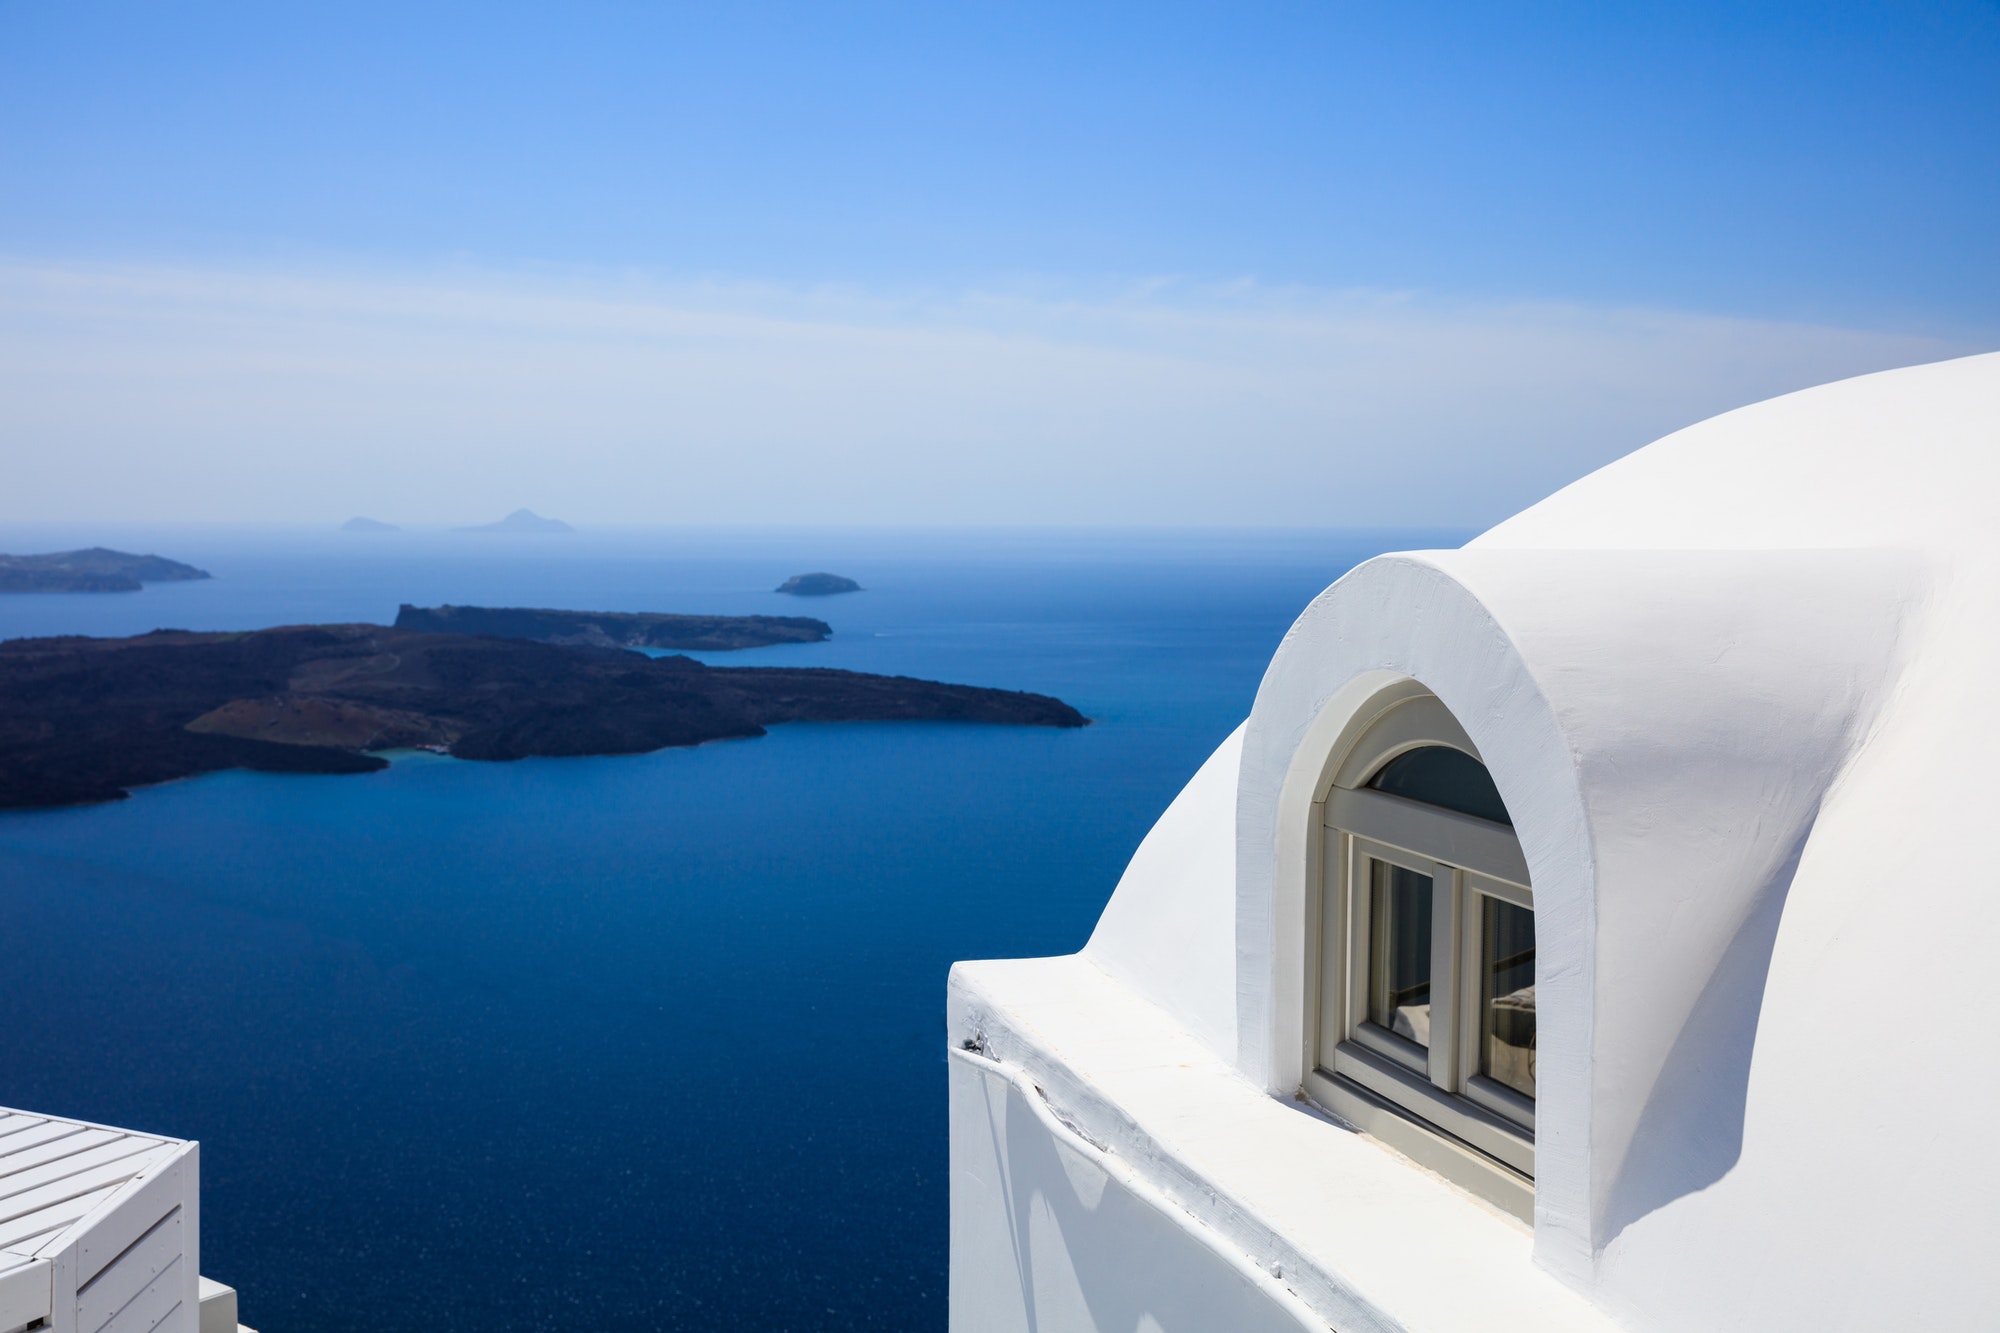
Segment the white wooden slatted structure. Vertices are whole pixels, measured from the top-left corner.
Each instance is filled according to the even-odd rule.
[[[198,1144],[50,1116],[0,1109],[0,1333],[47,1329],[52,1333],[197,1333],[201,1328]]]

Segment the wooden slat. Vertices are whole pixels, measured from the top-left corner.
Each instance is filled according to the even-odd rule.
[[[177,1327],[185,1329],[189,1325],[177,1323],[181,1309],[186,1302],[184,1298],[165,1314],[147,1333],[164,1333]]]
[[[132,1139],[109,1130],[92,1129],[37,1145],[31,1148],[0,1158],[0,1198],[18,1188],[13,1176],[23,1171],[114,1141],[133,1143],[133,1151],[145,1147],[147,1141]]]
[[[76,1260],[75,1281],[79,1289],[175,1207],[186,1208],[189,1251],[198,1258],[198,1230],[197,1193],[193,1171],[197,1146],[192,1143],[167,1144],[163,1161],[153,1163],[144,1177],[128,1182],[110,1203],[102,1204],[79,1224],[75,1240]],[[191,1289],[197,1276],[191,1272],[187,1280]]]
[[[103,1323],[86,1323],[80,1317],[76,1324],[79,1333],[148,1333],[182,1305],[182,1259],[177,1255],[165,1269],[156,1275],[123,1307]]]
[[[46,1122],[47,1118],[14,1111],[0,1112],[0,1137],[4,1137],[37,1124]]]
[[[4,1169],[7,1157],[49,1141],[71,1136],[83,1132],[86,1127],[62,1121],[46,1120],[41,1125],[28,1128],[16,1134],[0,1140],[0,1169]]]
[[[164,1136],[131,1130],[121,1127],[79,1120],[67,1117],[53,1116],[11,1108],[0,1107],[0,1125],[6,1124],[10,1118],[18,1118],[25,1122],[39,1123],[48,1122],[65,1125],[80,1130],[102,1130],[164,1144],[179,1142]]]
[[[7,1244],[0,1252],[9,1256],[33,1257],[44,1243],[66,1228],[70,1223],[66,1222],[30,1236],[22,1237]]]
[[[51,1313],[53,1266],[48,1260],[20,1259],[16,1262],[0,1261],[0,1328],[18,1328],[41,1320]]]
[[[166,1151],[148,1141],[114,1140],[71,1156],[57,1159],[18,1174],[18,1186],[0,1197],[0,1213],[5,1213],[8,1199],[31,1190],[54,1184],[117,1162],[128,1163],[127,1175],[137,1175],[153,1162],[161,1159]],[[9,1178],[7,1184],[14,1184],[16,1178]]]
[[[60,1242],[63,1229],[87,1215],[90,1210],[117,1191],[118,1185],[108,1185],[91,1193],[60,1201],[38,1211],[0,1223],[0,1248],[13,1249],[18,1243],[54,1231],[37,1249],[45,1248],[51,1241]]]
[[[200,1314],[201,1220],[199,1143],[187,1142],[178,1159],[180,1166],[179,1201],[184,1220],[186,1243],[182,1294],[183,1322],[170,1326],[170,1333],[198,1333]]]
[[[185,1238],[181,1210],[177,1207],[88,1283],[76,1295],[76,1311],[78,1330],[95,1330],[107,1323],[171,1266],[183,1260]]]
[[[97,1189],[101,1186],[116,1186],[132,1178],[169,1150],[154,1149],[144,1156],[105,1164],[39,1187],[13,1194],[0,1201],[0,1220],[9,1221],[32,1212]],[[166,1211],[164,1207],[148,1220],[142,1231]]]

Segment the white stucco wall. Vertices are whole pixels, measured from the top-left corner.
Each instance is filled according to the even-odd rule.
[[[1709,1184],[1739,1135],[1724,1107],[1741,1082],[1743,1053],[1728,1010],[1696,1013],[1712,986],[1733,987],[1755,1005],[1762,931],[1826,795],[1899,679],[1900,654],[1925,586],[1921,567],[1898,553],[1595,553],[1585,562],[1543,551],[1469,550],[1374,560],[1334,586],[1303,615],[1271,666],[1247,731],[1239,798],[1239,1068],[1277,1094],[1295,1090],[1304,1071],[1306,835],[1333,725],[1388,678],[1418,679],[1451,708],[1487,761],[1513,814],[1536,891],[1538,942],[1537,1259],[1589,1288],[1597,1250],[1641,1202]],[[1634,1157],[1637,1126],[1650,1114],[1654,1134]],[[1712,1024],[1674,1057],[1691,1021]]]
[[[1992,786],[1980,777],[2000,735],[1992,678],[2000,623],[2000,357],[1984,356],[1852,380],[1746,408],[1681,432],[1572,486],[1479,539],[1474,548],[1607,551],[1668,545],[1726,553],[1734,549],[1896,553],[1916,572],[1889,675],[1869,725],[1850,731],[1789,876],[1778,875],[1676,1034],[1682,1062],[1725,1063],[1732,1073],[1721,1092],[1693,1105],[1677,1062],[1652,1089],[1610,1197],[1590,1280],[1596,1296],[1637,1329],[1686,1329],[1721,1315],[1755,1328],[2000,1327],[2000,1301],[1977,1256],[2000,1237],[2000,1161],[1983,1110],[1996,1076],[1964,1054],[1981,1046],[2000,1012],[1989,961],[2000,948],[2000,911],[1980,872]],[[1718,1121],[1741,1129],[1718,1153],[1688,1128]],[[1661,1185],[1689,1156],[1708,1166],[1680,1189]],[[1916,1016],[1898,997],[1918,994],[1935,1019]],[[1599,1006],[1622,989],[1600,975]],[[1812,728],[1794,701],[1789,726]]]
[[[1205,762],[1144,839],[1121,878],[1083,952],[1101,967],[1174,1016],[1224,1060],[1234,1060],[1237,1047],[1236,978],[1235,830],[1238,774],[1243,749],[1240,727]]]
[[[952,1160],[950,1318],[953,1329],[998,1333],[1066,1333],[1071,1330],[1116,1330],[1126,1333],[1326,1333],[1329,1328],[1271,1277],[1186,1218],[1136,1174],[1061,1123],[1038,1091],[1002,1065],[955,1051],[949,1072]]]
[[[2000,1158],[1977,1129],[1986,1080],[1950,1053],[1976,1043],[2000,1007],[1980,959],[2000,947],[1990,895],[1958,866],[1978,860],[1976,757],[2000,740],[1987,680],[2000,640],[2000,358],[1987,356],[1828,386],[1707,421],[1595,474],[1458,551],[1386,558],[1358,568],[1309,607],[1274,661],[1247,729],[1239,801],[1239,1067],[1277,1092],[1296,1079],[1301,1054],[1301,830],[1332,722],[1354,693],[1391,674],[1420,679],[1467,725],[1513,810],[1537,890],[1541,1014],[1536,1257],[1638,1329],[1877,1327],[1921,1314],[1935,1327],[2000,1324],[2000,1301],[1968,1259],[1972,1236],[2000,1240]],[[1892,977],[1917,977],[1935,1023],[1859,997]]]
[[[1094,1002],[1126,1027],[1096,1058],[1111,1071],[1150,1021],[1200,1042],[1271,1106],[1298,1088],[1305,1056],[1305,919],[1314,801],[1355,706],[1392,681],[1418,680],[1453,711],[1485,758],[1514,817],[1536,890],[1540,1018],[1534,1260],[1630,1330],[2000,1328],[1985,1254],[2000,1238],[2000,1152],[1985,1126],[1997,1076],[1977,1057],[2000,1016],[2000,897],[1986,882],[1990,755],[2000,738],[2000,356],[1983,356],[1830,385],[1701,422],[1577,483],[1456,551],[1383,556],[1351,572],[1306,608],[1272,661],[1247,724],[1199,773],[1139,851],[1083,957],[1159,1016],[1072,996],[1029,1049],[1057,1116],[1066,1097],[1115,1128],[1143,1101],[1160,1125],[1176,1122],[1164,1064],[1119,1092],[1079,1054]],[[1408,1328],[1460,1326],[1397,1285],[1396,1262],[1288,1207],[1281,1161],[1262,1161],[1254,1114],[1214,1092],[1201,1133],[1229,1150],[1174,1149],[1162,1132],[1106,1132],[1143,1180],[1177,1181],[1192,1216],[1272,1253],[1312,1232],[1286,1261],[1319,1308]],[[1286,1123],[1265,1154],[1312,1161],[1327,1210],[1377,1207],[1397,1176],[1378,1179],[1315,1130]],[[1427,1225],[1437,1262],[1508,1263],[1500,1233],[1456,1232],[1440,1218]],[[966,1039],[1036,1006],[1016,998],[960,1005]],[[1505,1299],[1525,1327],[1554,1326],[1549,1297],[1525,1286]]]

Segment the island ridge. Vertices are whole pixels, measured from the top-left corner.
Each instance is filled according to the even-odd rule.
[[[155,555],[139,555],[98,547],[72,551],[25,556],[0,555],[0,592],[137,592],[147,582],[206,580],[213,577],[206,571]]]
[[[832,632],[828,623],[807,617],[716,616],[460,606],[418,607],[403,603],[395,621],[395,628],[529,640],[558,645],[665,649],[679,651],[725,651],[789,643],[824,642]]]
[[[387,766],[373,751],[425,745],[468,760],[623,754],[762,735],[768,726],[791,721],[957,721],[1072,728],[1089,724],[1074,708],[1050,696],[821,668],[715,668],[685,657],[350,624],[211,634],[164,630],[121,640],[72,637],[0,641],[0,808],[60,805],[119,799],[133,786],[237,767],[270,771],[356,773]]]

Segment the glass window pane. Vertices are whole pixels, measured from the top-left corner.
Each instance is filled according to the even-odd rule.
[[[1403,753],[1390,761],[1371,778],[1367,786],[1386,793],[1510,826],[1511,820],[1489,771],[1478,760],[1458,750],[1442,746],[1426,746]]]
[[[1482,894],[1481,964],[1482,984],[1480,1073],[1531,1098],[1535,1096],[1535,931],[1533,911]]]
[[[1433,899],[1431,878],[1385,862],[1370,860],[1368,1020],[1426,1048],[1429,1042]]]

